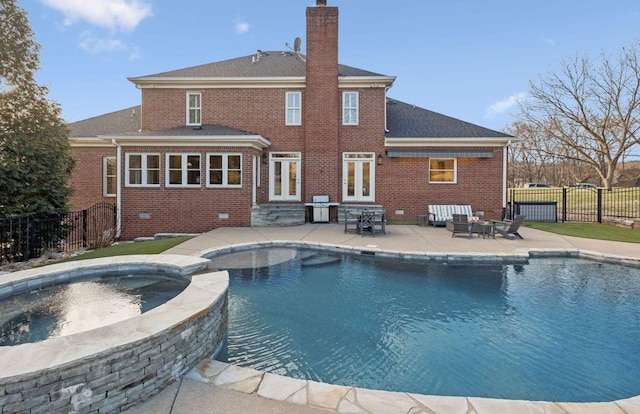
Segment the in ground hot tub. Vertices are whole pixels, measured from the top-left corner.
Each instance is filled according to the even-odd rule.
[[[0,404],[5,412],[50,412],[54,410],[116,412],[136,404],[155,394],[191,368],[203,358],[214,354],[223,341],[227,322],[227,299],[228,277],[226,272],[206,272],[209,262],[205,259],[173,255],[126,256],[65,263],[12,273],[0,276],[0,301],[23,292],[73,281],[127,275],[139,272],[160,274],[166,277],[187,278],[191,280],[186,289],[169,301],[141,315],[93,329],[41,341],[13,346],[0,346]]]

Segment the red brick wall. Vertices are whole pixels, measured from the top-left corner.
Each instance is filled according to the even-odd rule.
[[[104,202],[114,204],[116,203],[116,197],[103,197],[103,158],[107,156],[116,156],[116,147],[81,147],[73,146],[72,150],[76,163],[72,176],[71,182],[75,190],[70,202],[70,207],[72,211],[87,209],[97,203]]]
[[[250,226],[251,221],[253,156],[261,156],[258,150],[236,147],[188,147],[184,146],[166,147],[140,147],[123,147],[123,178],[126,153],[160,153],[160,187],[125,187],[123,181],[122,196],[122,238],[126,240],[138,237],[150,237],[157,233],[202,233],[218,227],[228,226]],[[206,153],[242,153],[242,188],[206,188]],[[199,188],[177,188],[165,186],[166,153],[201,153],[201,183]],[[228,214],[228,219],[220,218],[220,214]]]
[[[429,183],[429,158],[384,158],[382,166],[376,166],[376,202],[385,206],[390,218],[402,220],[415,220],[417,214],[427,214],[428,204],[454,204],[471,205],[474,211],[483,210],[487,219],[500,219],[502,212],[502,148],[473,148],[480,150],[492,150],[494,154],[492,158],[481,159],[477,158],[457,158],[457,183],[453,184],[436,183]],[[395,210],[405,210],[404,216],[396,215]]]

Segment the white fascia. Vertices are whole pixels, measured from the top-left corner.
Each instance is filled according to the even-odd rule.
[[[508,145],[514,141],[519,141],[523,139],[512,137],[449,137],[427,138],[414,138],[410,137],[404,138],[393,138],[385,137],[385,147],[422,147],[426,146],[435,147],[461,147],[488,146],[503,147]]]
[[[119,144],[123,146],[136,146],[140,145],[151,146],[173,146],[177,145],[184,146],[228,146],[249,147],[261,150],[270,146],[270,141],[260,135],[249,135],[209,136],[123,136],[117,137]],[[105,140],[111,140],[114,136],[99,136]]]
[[[305,77],[298,77],[225,77],[221,78],[205,77],[155,77],[127,78],[140,89],[146,89],[161,88],[165,89],[202,88],[304,88],[305,84]]]

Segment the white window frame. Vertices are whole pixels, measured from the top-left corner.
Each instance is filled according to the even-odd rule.
[[[269,154],[269,201],[301,201],[301,189],[302,171],[301,152],[273,152]],[[296,175],[295,180],[295,188],[296,194],[290,194],[288,190],[279,194],[275,194],[276,180],[276,162],[282,165],[281,169],[282,175],[281,189],[284,190],[286,184],[290,184],[293,180],[290,176],[291,166],[295,166]]]
[[[167,153],[165,161],[165,186],[172,188],[200,188],[202,179],[202,154],[198,153]],[[181,157],[181,163],[180,167],[181,175],[181,180],[180,184],[170,184],[172,167],[170,169],[170,158],[177,156]],[[189,171],[198,171],[198,183],[188,184]],[[189,168],[188,163],[189,157],[198,157],[199,161],[198,164],[198,168]]]
[[[125,187],[160,187],[160,172],[161,168],[160,161],[160,153],[126,153],[125,160]],[[130,156],[141,156],[141,183],[131,183],[130,180]],[[149,157],[158,157],[158,168],[153,169],[158,172],[158,183],[149,183],[149,176],[148,172],[152,170],[152,169],[148,167],[148,161]]]
[[[457,184],[457,158],[430,158],[428,166],[429,170],[428,175],[430,184]],[[438,160],[445,161],[453,161],[453,169],[438,169],[433,171],[438,171],[453,172],[453,181],[446,181],[432,180],[431,175],[432,170],[431,165],[431,161],[440,161]]]
[[[117,190],[117,158],[113,156],[103,157],[103,197],[115,197]],[[113,161],[114,168],[115,170],[113,174],[109,174],[108,168],[109,166],[109,161]],[[115,192],[109,194],[109,181],[113,179],[113,184]]]
[[[243,159],[241,153],[206,153],[206,166],[207,170],[206,179],[206,187],[213,188],[241,188],[242,186]],[[210,178],[212,169],[210,160],[211,156],[218,156],[222,157],[222,184],[210,184]],[[229,184],[228,173],[229,175],[229,157],[233,156],[238,156],[240,159],[240,184]]]
[[[202,125],[202,94],[199,92],[186,92],[186,126],[198,126]],[[191,96],[197,96],[197,105],[191,106]],[[193,122],[191,120],[191,111],[194,111],[195,118]]]
[[[343,193],[342,195],[343,201],[356,202],[371,202],[375,201],[375,173],[376,157],[375,153],[344,152],[342,157],[343,161]],[[363,174],[363,168],[364,164],[368,164],[369,172],[368,194],[365,194],[362,184]],[[354,164],[354,194],[350,195],[348,190],[349,188],[349,164]]]
[[[288,126],[298,126],[302,124],[302,95],[300,91],[293,92],[285,92],[285,109],[286,115],[285,124]],[[289,99],[294,99],[294,102],[293,102]],[[297,99],[297,104],[295,102]]]
[[[343,121],[343,125],[359,125],[359,93],[352,91],[344,91],[343,94],[342,117]],[[353,99],[348,99],[347,96],[352,96]]]

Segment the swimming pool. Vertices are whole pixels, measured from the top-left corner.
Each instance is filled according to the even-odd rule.
[[[532,259],[528,264],[451,264],[404,261],[303,250],[276,248],[213,258],[214,267],[230,269],[228,362],[282,375],[365,388],[393,390],[429,394],[536,400],[575,401],[602,401],[630,397],[640,393],[640,380],[636,374],[640,368],[638,323],[640,319],[640,270],[579,259]]]

